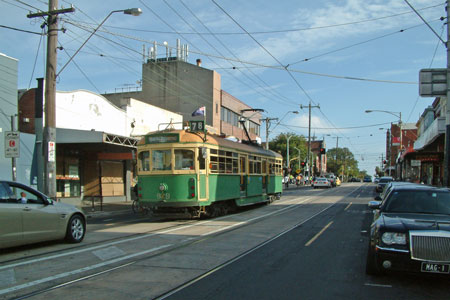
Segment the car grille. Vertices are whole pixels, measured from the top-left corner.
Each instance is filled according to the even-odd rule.
[[[443,262],[450,262],[450,232],[444,231],[410,231],[410,240],[411,258],[418,260],[434,261]]]

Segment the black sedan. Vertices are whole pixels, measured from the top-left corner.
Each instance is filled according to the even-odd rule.
[[[370,208],[375,209],[374,220],[371,225],[369,246],[366,264],[366,274],[377,275],[389,270],[415,272],[450,274],[450,190],[420,185],[395,185],[383,200],[379,196],[369,203]]]

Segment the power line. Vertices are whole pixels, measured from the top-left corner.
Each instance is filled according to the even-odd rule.
[[[264,34],[275,34],[293,32],[314,30],[325,29],[344,26],[353,25],[369,22],[377,21],[390,18],[398,17],[404,15],[411,14],[414,12],[409,11],[375,18],[356,21],[337,24],[333,24],[321,26],[302,28],[285,29],[266,31],[257,31],[249,32],[253,35]],[[123,27],[108,25],[102,27],[117,29],[122,30],[131,30],[139,32],[155,33],[164,34],[173,34],[180,35],[178,34],[189,35],[245,35],[248,33],[242,32],[186,32],[168,31],[156,30],[138,29]],[[422,8],[416,10],[421,11],[437,7],[444,5],[444,3],[438,4]],[[65,1],[63,2],[70,3]]]
[[[17,28],[4,25],[0,25],[1,28],[4,28],[13,30],[21,32],[33,34],[38,35],[43,35],[43,33],[34,32],[30,31]]]

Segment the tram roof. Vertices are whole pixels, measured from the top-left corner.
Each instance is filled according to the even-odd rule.
[[[205,143],[203,140],[205,134],[197,132],[192,132],[185,130],[179,130],[171,129],[173,130],[168,130],[149,132],[144,136],[158,135],[171,134],[179,134],[179,143],[203,143],[210,144],[251,153],[268,156],[279,158],[282,158],[282,155],[278,153],[271,150],[267,150],[259,146],[231,141],[219,136],[215,135],[207,134]],[[138,145],[145,144],[145,137],[144,137],[139,141]]]

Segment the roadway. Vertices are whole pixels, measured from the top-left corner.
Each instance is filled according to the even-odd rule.
[[[310,188],[291,189],[284,192],[282,199],[269,205],[262,205],[234,214],[207,220],[183,220],[171,221],[127,214],[90,219],[85,241],[78,245],[70,245],[59,242],[47,243],[4,251],[0,257],[0,299],[223,299],[347,299],[351,297],[358,299],[443,299],[449,296],[448,278],[392,274],[380,277],[367,276],[364,271],[368,239],[368,230],[372,214],[367,208],[367,202],[374,197],[373,184],[351,183],[332,189],[314,190]]]

